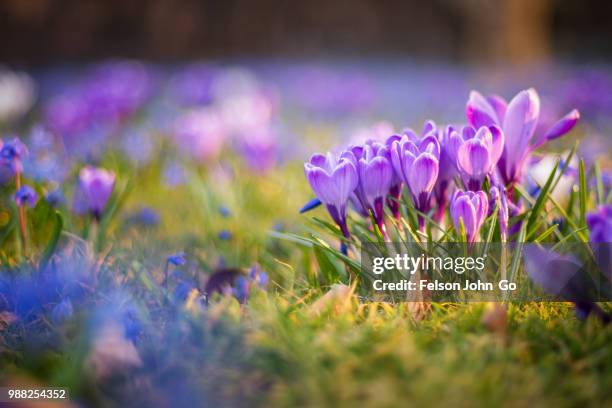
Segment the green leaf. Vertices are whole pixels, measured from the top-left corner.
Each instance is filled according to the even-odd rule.
[[[583,159],[580,159],[579,168],[579,174],[580,192],[579,196],[580,206],[580,222],[582,226],[586,225],[586,218],[587,198],[588,200],[587,193],[587,188],[584,161]]]
[[[535,242],[541,242],[557,230],[558,225],[556,224],[554,224],[533,240]]]
[[[55,220],[53,230],[51,236],[43,253],[39,264],[39,268],[44,271],[51,257],[54,253],[60,238],[63,227],[63,219],[60,213],[56,211],[55,214]]]

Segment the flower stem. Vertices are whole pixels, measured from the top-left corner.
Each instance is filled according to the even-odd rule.
[[[22,255],[23,258],[27,258],[28,254],[27,247],[27,237],[26,232],[27,234],[26,227],[27,223],[26,216],[25,206],[21,205],[18,208],[19,228],[20,232]],[[21,187],[21,173],[17,170],[15,177],[16,190],[19,190]]]

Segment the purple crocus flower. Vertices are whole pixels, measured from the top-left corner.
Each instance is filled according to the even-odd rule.
[[[437,138],[432,135],[428,135],[419,139],[412,131],[407,131],[400,140],[393,141],[391,145],[391,157],[393,166],[395,171],[409,188],[416,209],[421,212],[425,213],[429,211],[431,194],[436,182],[439,171],[439,167],[440,147]],[[419,216],[420,229],[424,227],[424,220]]]
[[[1,150],[0,151],[0,160],[3,165],[9,167],[13,173],[21,173],[23,170],[23,165],[22,160],[29,154],[27,147],[23,144],[19,138],[15,137],[10,140],[3,143],[0,139]]]
[[[477,130],[470,126],[464,127],[461,132],[451,131],[448,136],[448,142],[450,155],[455,158],[457,167],[465,183],[467,188],[473,191],[478,191],[481,187],[483,180],[493,172],[502,154],[504,143],[504,135],[499,127],[493,125],[491,126],[482,126]]]
[[[359,181],[357,171],[353,162],[350,158],[342,156],[338,158],[330,153],[326,155],[316,154],[311,157],[310,161],[305,163],[304,168],[307,179],[316,195],[326,206],[332,218],[341,229],[344,236],[348,238],[350,235],[346,222],[346,205],[351,195],[357,187]]]
[[[397,173],[398,172],[393,171],[393,175],[389,189],[387,200],[387,205],[395,219],[398,220],[401,218],[400,207],[400,199],[403,185],[402,180]],[[400,135],[392,135],[386,139],[385,144],[390,159],[390,149],[393,142],[402,140]]]
[[[595,243],[612,243],[612,205],[609,204],[601,206],[596,210],[586,214],[586,220],[590,233],[590,237],[589,241]]]
[[[504,150],[498,163],[500,174],[505,184],[510,185],[521,181],[526,163],[532,151],[546,142],[563,136],[573,128],[579,119],[579,112],[575,109],[555,123],[548,131],[538,138],[534,136],[540,115],[540,100],[536,91],[531,88],[520,92],[508,103],[502,98],[497,96],[486,98],[476,91],[471,91],[466,110],[466,115],[470,124],[476,127],[496,125],[501,128],[505,136]]]
[[[33,209],[38,199],[38,195],[35,190],[30,187],[26,185],[22,185],[17,191],[14,196],[14,200],[18,207],[28,206]]]
[[[471,191],[466,192],[460,191],[456,191],[451,201],[450,211],[456,231],[460,231],[460,224],[462,221],[469,243],[473,243],[481,228],[488,213],[488,199],[486,193],[482,191],[475,192]]]
[[[352,160],[356,167],[359,178],[359,180],[356,190],[356,195],[361,206],[368,210],[372,211],[376,223],[383,235],[387,235],[384,224],[384,201],[390,189],[394,174],[389,153],[385,146],[376,142],[368,142],[362,146],[353,147],[343,154],[344,157],[348,157]]]
[[[426,122],[426,129],[428,122],[434,130],[430,133],[436,136],[440,145],[439,172],[438,179],[434,191],[434,196],[436,200],[437,208],[435,215],[435,219],[438,223],[442,221],[447,205],[449,191],[453,185],[453,179],[458,173],[456,161],[456,151],[453,150],[453,146],[450,142],[450,138],[456,131],[454,126],[449,125],[443,129],[438,129],[433,121]]]
[[[115,173],[101,168],[95,168],[90,166],[86,166],[79,172],[79,198],[83,201],[77,203],[80,209],[82,205],[88,211],[98,220],[101,216],[103,211],[112,193],[115,183]]]

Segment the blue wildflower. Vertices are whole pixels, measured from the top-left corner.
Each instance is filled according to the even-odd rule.
[[[15,202],[18,207],[22,207],[26,205],[33,209],[38,199],[38,195],[30,186],[24,185],[15,193],[14,198]]]
[[[183,265],[186,263],[186,259],[185,252],[181,251],[167,257],[167,263],[170,264],[177,266]]]
[[[219,213],[224,217],[226,217],[226,218],[231,216],[231,212],[227,207],[223,206],[222,205],[219,209]]]
[[[218,233],[218,238],[222,240],[230,240],[232,237],[232,235],[230,231],[227,230],[223,230]]]

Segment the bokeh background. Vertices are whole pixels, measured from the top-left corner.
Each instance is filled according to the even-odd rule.
[[[368,55],[411,57],[458,62],[520,64],[548,61],[556,56],[576,61],[609,59],[612,55],[612,26],[608,21],[612,11],[610,2],[603,0],[578,1],[566,0],[434,0],[430,1],[408,0],[313,0],[300,2],[276,0],[245,0],[205,1],[197,0],[3,0],[0,4],[0,60],[8,63],[29,65],[41,63],[91,60],[113,56],[167,60],[256,56],[284,56],[301,58],[330,56],[361,57]]]

